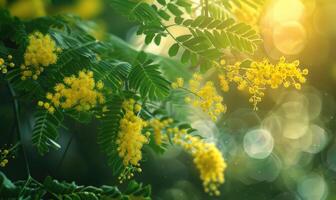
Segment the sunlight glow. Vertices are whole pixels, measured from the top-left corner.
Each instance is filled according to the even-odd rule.
[[[305,9],[305,7],[303,3],[299,0],[277,0],[273,5],[272,9],[273,17],[272,21],[276,23],[283,23],[291,21],[299,21],[302,19]]]
[[[270,56],[277,57],[279,56],[274,53],[274,49],[278,50],[278,54],[292,55],[296,55],[300,53],[305,48],[307,40],[307,27],[303,26],[306,19],[307,12],[313,12],[311,11],[315,6],[311,6],[315,0],[311,0],[306,5],[306,1],[294,0],[272,0],[261,22],[262,32],[265,38],[269,38],[267,43],[265,43],[265,47],[270,55]]]
[[[301,52],[305,46],[307,36],[305,28],[299,23],[295,21],[289,21],[291,22],[286,22],[279,25],[274,28],[273,36],[273,40],[276,48],[281,52],[287,54],[293,55],[297,54]]]

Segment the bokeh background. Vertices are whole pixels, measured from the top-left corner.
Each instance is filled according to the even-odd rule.
[[[228,163],[226,174],[226,182],[221,188],[222,196],[213,199],[244,200],[336,200],[336,117],[336,4],[336,0],[269,0],[257,13],[239,12],[238,7],[235,17],[258,28],[264,41],[260,46],[260,52],[256,53],[256,58],[268,57],[274,61],[284,54],[290,60],[299,59],[302,66],[309,69],[308,83],[299,91],[285,90],[268,91],[264,101],[259,105],[260,109],[256,113],[249,104],[247,94],[232,90],[224,96],[229,111],[215,124],[199,111],[185,106],[177,95],[167,107],[173,117],[190,122],[208,140],[217,143]],[[61,130],[60,144],[64,147],[59,151],[53,151],[42,157],[38,156],[30,142],[32,124],[34,123],[30,103],[22,104],[22,118],[26,119],[24,145],[28,152],[28,161],[34,177],[41,180],[47,175],[66,180],[89,185],[118,184],[96,143],[96,134],[97,126],[95,122],[81,126],[71,121],[66,122],[68,129]],[[47,15],[70,13],[91,21],[95,31],[91,33],[98,39],[104,40],[108,33],[116,35],[135,48],[144,50],[151,53],[167,56],[167,50],[172,41],[168,39],[163,40],[161,45],[144,45],[143,37],[135,35],[136,25],[116,13],[106,0],[0,0],[0,6],[8,8],[14,16],[27,19]],[[150,149],[145,149],[146,160],[143,164],[143,172],[135,177],[138,181],[152,185],[153,199],[164,200],[199,200],[212,199],[203,192],[202,185],[190,157],[179,148],[171,147],[162,155],[158,155]],[[12,144],[16,140],[12,124],[14,115],[9,92],[5,85],[0,85],[0,128],[1,146]],[[23,156],[16,156],[3,171],[14,180],[26,178]],[[195,69],[181,64],[176,66],[162,66],[162,70],[172,79],[181,75],[188,78]],[[205,76],[209,79],[216,74],[210,71]],[[177,34],[185,30],[174,29],[173,32]],[[63,160],[62,155],[67,149],[67,152]]]

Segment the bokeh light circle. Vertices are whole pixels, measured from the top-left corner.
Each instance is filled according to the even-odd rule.
[[[284,128],[283,135],[285,138],[292,139],[297,139],[305,135],[308,128],[308,127],[306,122],[294,121],[287,121],[287,123],[284,123]]]
[[[300,196],[303,200],[325,200],[328,194],[328,187],[324,179],[324,178],[317,174],[309,174],[300,180],[298,184],[298,188],[297,189]]]
[[[295,21],[289,21],[291,22],[286,22],[279,25],[274,28],[273,35],[273,41],[276,48],[281,52],[287,55],[295,55],[299,53],[304,49],[306,42],[307,38],[307,34],[305,28],[299,22]]]
[[[319,92],[315,91],[307,94],[306,95],[309,100],[309,102],[307,106],[308,116],[309,114],[309,119],[312,120],[318,118],[322,110],[322,101],[321,96],[317,93]]]
[[[277,115],[273,113],[267,117],[262,121],[261,126],[263,128],[270,131],[271,132],[273,136],[280,135],[282,132],[282,123],[281,118]]]
[[[305,150],[306,152],[313,153],[317,153],[321,151],[326,145],[328,141],[328,137],[324,129],[319,126],[315,125],[311,125],[310,127],[309,125],[309,134],[311,134],[311,138],[312,137],[310,146],[306,149]]]
[[[207,141],[216,143],[217,142],[217,138],[214,136],[217,136],[219,133],[218,129],[213,121],[209,120],[198,120],[196,121],[195,121],[190,125],[194,128],[198,130],[199,134],[207,140]]]
[[[266,158],[272,153],[274,145],[274,140],[271,134],[268,130],[264,129],[255,129],[253,130],[248,132],[244,137],[244,139],[243,144],[245,152],[251,157],[257,159],[264,159]]]
[[[261,160],[254,159],[254,160],[250,159],[249,172],[249,177],[255,180],[259,181],[263,181],[272,182],[276,180],[280,173],[282,169],[282,163],[280,159],[276,154],[273,153],[265,159]]]

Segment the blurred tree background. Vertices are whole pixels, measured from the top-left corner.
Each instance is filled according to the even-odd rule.
[[[302,65],[309,69],[308,83],[299,91],[289,90],[270,91],[257,112],[252,110],[245,93],[233,92],[225,95],[225,101],[229,108],[227,113],[216,123],[209,120],[200,112],[176,103],[170,105],[171,114],[177,118],[186,120],[203,133],[208,140],[217,142],[227,161],[226,182],[221,188],[222,196],[216,199],[259,200],[311,200],[336,199],[336,143],[334,135],[336,130],[336,103],[335,99],[336,73],[336,26],[335,22],[336,12],[336,2],[332,0],[268,0],[257,12],[236,12],[234,17],[258,27],[264,41],[262,48],[270,58],[277,60],[282,54],[291,59],[299,59]],[[59,142],[63,148],[58,151],[52,151],[42,157],[37,154],[31,144],[30,137],[33,121],[31,105],[27,103],[23,105],[23,118],[29,119],[24,126],[25,138],[23,138],[32,175],[41,181],[47,174],[56,178],[88,185],[118,184],[97,145],[95,134],[98,125],[94,122],[84,125],[79,125],[67,120],[66,129],[62,129]],[[104,33],[112,33],[120,37],[123,41],[113,38],[116,41],[153,54],[167,56],[167,49],[173,42],[166,38],[160,46],[144,44],[144,38],[136,35],[135,24],[116,12],[107,0],[0,0],[0,5],[9,9],[12,14],[23,19],[66,13],[77,15],[92,22],[93,30],[92,34],[99,40],[112,39]],[[175,146],[159,157],[150,149],[145,149],[147,161],[143,165],[143,172],[135,177],[141,182],[152,185],[153,199],[170,200],[201,200],[211,198],[203,190],[197,172],[193,167],[191,157]],[[13,106],[8,88],[4,85],[0,85],[0,114],[1,118],[0,129],[1,138],[9,138],[0,142],[2,147],[12,144],[16,137],[13,133],[14,123]],[[189,77],[194,68],[171,60],[163,68],[164,73],[172,80],[179,76]],[[25,179],[24,157],[20,156],[11,160],[8,166],[2,170],[12,179]],[[216,75],[210,71],[205,75],[209,79]],[[174,32],[182,31],[177,28]]]

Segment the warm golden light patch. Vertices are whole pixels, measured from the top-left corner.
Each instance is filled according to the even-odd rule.
[[[268,38],[271,39],[265,42],[265,47],[270,54],[279,56],[283,54],[288,55],[297,55],[302,52],[306,45],[307,41],[307,27],[304,26],[308,10],[310,13],[314,6],[312,4],[313,0],[307,1],[307,2],[299,0],[273,0],[267,10],[265,14],[261,24],[261,28],[264,38]],[[277,51],[277,53],[273,51]]]
[[[274,29],[273,34],[273,39],[275,47],[281,52],[288,55],[293,55],[297,54],[301,52],[305,46],[307,38],[307,36],[305,28],[299,23],[295,21],[292,21],[281,24]]]
[[[270,11],[273,13],[272,17],[272,21],[276,23],[282,23],[290,21],[298,21],[302,19],[305,10],[305,6],[304,5],[300,0],[277,0],[273,5]]]

